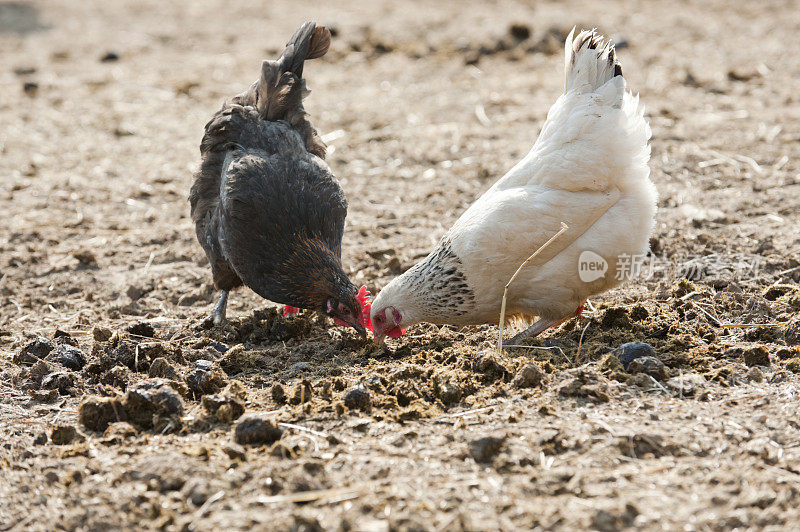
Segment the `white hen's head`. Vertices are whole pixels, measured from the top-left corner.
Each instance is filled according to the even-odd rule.
[[[415,308],[417,303],[413,293],[408,290],[408,286],[404,281],[405,275],[393,280],[381,291],[372,303],[370,316],[374,335],[375,343],[383,343],[385,336],[393,338],[401,336],[409,324],[417,323],[419,319],[415,318]]]
[[[460,259],[453,251],[449,240],[445,237],[427,257],[400,276],[389,283],[378,295],[372,304],[371,319],[376,342],[381,343],[385,336],[394,337],[400,336],[408,326],[421,322],[427,322],[440,324],[455,323],[475,308],[475,296],[466,279]]]

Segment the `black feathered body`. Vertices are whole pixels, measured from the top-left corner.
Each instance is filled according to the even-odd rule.
[[[301,103],[305,85],[302,75],[303,58],[319,57],[327,48],[326,35],[305,24],[294,36],[279,60],[263,62],[261,78],[248,90],[224,105],[206,126],[201,148],[203,159],[191,190],[190,199],[198,239],[210,261],[215,287],[225,291],[244,284],[266,299],[295,307],[321,309],[329,296],[351,301],[355,288],[341,269],[341,243],[347,211],[347,202],[342,188],[324,160],[325,147],[308,121]]]

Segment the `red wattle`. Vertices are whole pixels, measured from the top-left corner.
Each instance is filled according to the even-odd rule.
[[[406,330],[399,327],[395,327],[395,328],[388,332],[387,336],[391,338],[397,338],[404,334]]]

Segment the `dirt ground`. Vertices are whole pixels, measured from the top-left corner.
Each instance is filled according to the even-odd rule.
[[[0,530],[322,530],[660,529],[664,530],[800,529],[800,208],[799,54],[800,9],[794,0],[730,4],[717,0],[685,2],[303,2],[287,1],[0,2],[0,432]],[[452,328],[418,325],[383,349],[311,315],[287,318],[247,289],[231,293],[229,327],[204,327],[216,295],[189,217],[188,192],[203,126],[225,97],[236,94],[256,79],[261,59],[273,56],[306,18],[334,28],[331,53],[305,67],[311,93],[305,106],[330,147],[328,161],[348,194],[350,207],[343,254],[355,282],[377,290],[424,255],[465,208],[528,151],[563,82],[563,40],[573,25],[596,28],[615,39],[629,87],[641,94],[653,132],[651,169],[660,197],[652,252],[639,279],[593,300],[595,310],[521,348],[495,353],[497,327]],[[650,344],[653,358],[623,366],[613,350],[630,341]]]

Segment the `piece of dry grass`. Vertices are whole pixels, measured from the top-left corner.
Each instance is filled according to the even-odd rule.
[[[502,342],[505,318],[505,314],[507,298],[507,292],[510,285],[527,265],[543,250],[568,229],[568,225],[561,221],[561,229],[543,244],[520,265],[505,286],[502,299],[498,338],[498,352],[502,352],[503,344]]]

